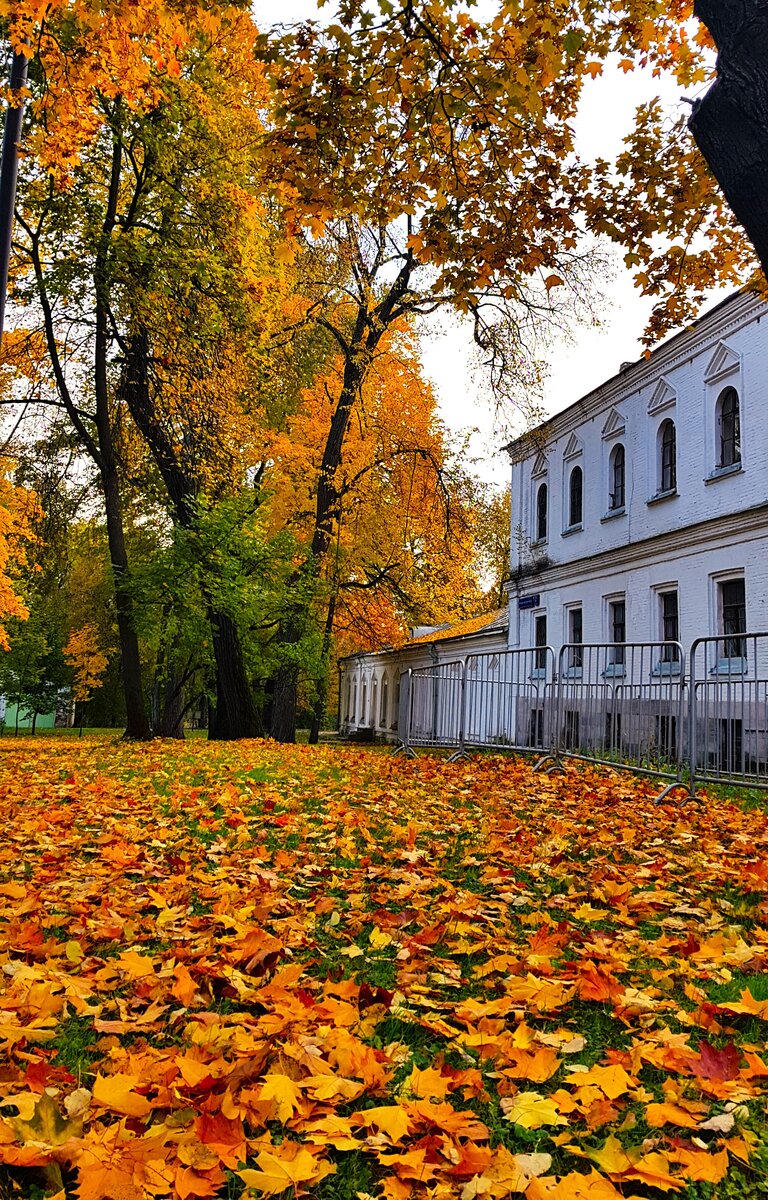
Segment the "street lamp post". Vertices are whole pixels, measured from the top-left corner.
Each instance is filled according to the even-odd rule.
[[[28,61],[23,53],[16,51],[13,56],[10,78],[10,97],[6,116],[0,165],[0,346],[2,341],[11,249],[18,166],[19,147],[23,114],[23,97],[19,92],[26,86]]]

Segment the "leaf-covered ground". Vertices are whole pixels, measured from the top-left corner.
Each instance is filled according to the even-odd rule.
[[[129,746],[105,739],[38,739],[0,741],[0,1045],[0,1196],[76,1195],[80,1200],[304,1195],[323,1200],[414,1200],[647,1196],[758,1197],[768,1190],[768,1053],[768,829],[764,813],[721,801],[654,807],[654,786],[590,768],[538,776],[522,761],[492,756],[454,765],[427,756],[411,762],[363,749],[284,748],[268,743]]]

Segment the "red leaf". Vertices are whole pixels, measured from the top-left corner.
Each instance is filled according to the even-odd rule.
[[[700,1044],[700,1061],[693,1064],[693,1074],[706,1079],[730,1080],[739,1076],[740,1053],[736,1046],[732,1043],[727,1044],[721,1051],[717,1049],[704,1040]]]

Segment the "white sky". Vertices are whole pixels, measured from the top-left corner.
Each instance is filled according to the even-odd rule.
[[[556,413],[614,374],[622,362],[637,359],[643,351],[640,340],[652,306],[637,292],[618,252],[607,250],[613,269],[603,288],[605,300],[599,309],[600,325],[575,327],[570,337],[554,341],[544,356],[549,368],[543,405],[548,413]],[[470,333],[456,321],[442,317],[438,327],[430,328],[422,335],[423,363],[436,391],[445,423],[456,432],[477,428],[470,443],[479,476],[503,484],[509,475],[506,457],[500,450],[501,435],[495,427],[491,407],[482,394],[482,381],[474,377],[471,367]],[[619,151],[623,137],[630,131],[636,106],[660,91],[659,81],[639,74],[627,74],[607,64],[603,75],[586,86],[576,125],[579,154],[585,158],[611,158]],[[289,22],[319,15],[316,0],[254,0],[253,11],[262,28],[278,22]],[[668,84],[661,89],[672,112],[681,106],[679,95]],[[334,6],[330,1],[320,13],[321,19],[330,19]],[[714,303],[726,293],[713,292],[709,303]]]

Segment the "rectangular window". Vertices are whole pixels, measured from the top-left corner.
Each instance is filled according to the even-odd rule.
[[[582,648],[583,638],[582,608],[570,608],[568,612],[568,640],[571,645],[569,664],[571,668],[581,668],[583,664],[583,652]]]
[[[622,722],[621,713],[605,712],[605,747],[608,752],[619,752],[621,747],[621,740]]]
[[[580,735],[580,724],[579,717],[580,715],[578,710],[565,710],[565,725],[564,734],[565,748],[572,751],[579,749]]]
[[[546,670],[547,660],[546,650],[547,642],[547,619],[546,614],[539,614],[534,617],[534,644],[536,648],[534,662],[535,670]]]
[[[528,739],[528,746],[535,748],[542,748],[544,744],[544,714],[543,709],[539,708],[531,709],[530,716]]]
[[[622,643],[626,643],[626,605],[624,599],[610,602],[609,609],[610,641],[615,644],[612,653],[612,663],[617,664],[623,664],[625,660],[625,649]]]
[[[679,606],[677,589],[666,592],[660,593],[659,597],[661,612],[661,627],[662,639],[664,643],[679,642]],[[679,650],[677,646],[665,644],[662,650],[662,661],[669,662],[679,662]]]
[[[721,632],[724,636],[723,641],[723,657],[727,659],[746,658],[746,639],[734,635],[746,633],[745,582],[743,578],[721,581],[718,586]]]
[[[656,742],[660,761],[671,762],[676,761],[678,754],[677,727],[677,719],[675,715],[662,714],[656,717]]]

